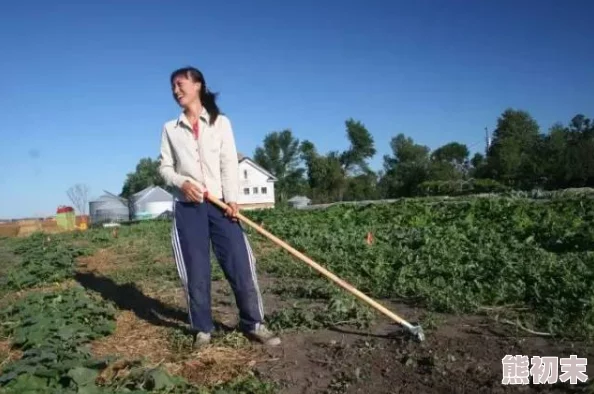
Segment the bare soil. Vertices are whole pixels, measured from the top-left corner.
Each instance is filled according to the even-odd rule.
[[[400,326],[378,315],[377,324],[366,330],[345,326],[330,329],[290,332],[282,334],[282,346],[263,349],[275,362],[257,363],[256,369],[262,378],[277,382],[286,394],[317,393],[452,393],[506,392],[577,393],[594,392],[594,348],[591,344],[559,340],[531,334],[512,326],[496,322],[486,316],[459,316],[431,313],[404,305],[386,302],[389,308],[407,320],[414,323],[429,315],[435,323],[424,328],[426,339],[422,342],[416,341]],[[587,371],[589,387],[583,384],[558,383],[554,385],[502,385],[502,358],[507,355],[546,356],[568,357],[573,354],[588,359]],[[276,282],[270,278],[262,278],[260,282],[263,289],[267,314],[287,306],[287,301],[281,300],[267,289]]]
[[[326,330],[304,333],[294,333],[283,336],[283,346],[279,349],[268,349],[269,354],[282,358],[277,364],[269,367],[260,366],[261,376],[278,382],[284,386],[283,393],[293,394],[302,393],[472,393],[487,392],[491,393],[508,392],[593,392],[584,387],[571,386],[567,384],[550,385],[502,386],[502,359],[505,355],[550,356],[567,357],[572,354],[588,358],[587,374],[590,378],[594,372],[591,362],[594,358],[594,349],[578,343],[566,343],[534,337],[524,337],[510,333],[497,333],[480,318],[472,317],[449,317],[435,330],[427,333],[425,341],[420,343],[412,340],[388,323],[379,324],[366,332],[346,329]]]

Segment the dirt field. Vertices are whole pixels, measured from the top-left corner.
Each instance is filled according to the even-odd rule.
[[[492,393],[503,392],[591,392],[582,387],[574,390],[567,384],[522,387],[502,385],[502,358],[507,355],[547,356],[568,357],[572,354],[594,360],[594,350],[591,345],[577,342],[565,342],[542,338],[516,331],[505,325],[480,316],[433,315],[437,322],[435,327],[426,331],[426,341],[419,343],[410,339],[401,328],[385,320],[366,331],[346,326],[329,329],[285,334],[283,348],[268,353],[280,359],[276,363],[259,365],[259,369],[265,377],[285,384],[284,393],[473,393],[485,390]],[[391,308],[414,321],[427,314],[423,310],[410,308],[404,305],[392,304]],[[590,363],[587,368],[588,377],[593,375],[594,369]],[[276,301],[269,297],[268,304],[272,306]]]

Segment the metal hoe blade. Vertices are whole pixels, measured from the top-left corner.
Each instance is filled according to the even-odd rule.
[[[425,336],[422,327],[419,325],[415,326],[413,326],[409,327],[409,332],[416,338],[421,342],[425,340]]]

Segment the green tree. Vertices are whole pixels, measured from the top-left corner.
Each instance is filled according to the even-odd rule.
[[[426,146],[414,143],[413,139],[401,133],[392,138],[390,143],[392,155],[384,155],[384,174],[379,183],[380,191],[381,195],[386,198],[392,198],[404,196],[411,196],[418,185],[423,182],[429,179],[430,169],[430,160],[429,155],[430,149]]]
[[[574,172],[572,179],[572,185],[576,187],[589,187],[594,186],[594,122],[580,113],[571,120],[569,128],[570,150],[568,153],[569,159],[566,167],[571,166]]]
[[[578,114],[573,117],[568,128],[569,132],[583,134],[590,137],[593,132],[594,134],[594,122],[593,122],[583,114]]]
[[[541,174],[538,165],[537,155],[539,142],[539,127],[537,123],[528,112],[522,110],[506,109],[498,119],[496,128],[493,134],[493,140],[488,152],[488,175],[510,186],[525,188],[535,186]]]
[[[469,176],[473,178],[485,178],[487,173],[486,166],[487,168],[487,162],[485,157],[483,154],[476,152],[470,161],[470,165]]]
[[[164,180],[159,172],[159,161],[148,158],[141,158],[137,165],[134,172],[128,173],[121,192],[120,196],[124,198],[128,198],[134,194],[152,185],[159,186],[167,190],[171,190],[166,185]]]
[[[432,160],[458,164],[462,165],[468,160],[469,152],[467,145],[456,142],[451,142],[440,147],[433,151],[431,155]]]
[[[263,146],[256,148],[254,154],[254,161],[277,177],[278,181],[275,186],[277,202],[284,202],[293,195],[303,193],[305,185],[304,175],[305,169],[300,167],[300,143],[298,139],[294,137],[291,130],[287,129],[277,132],[273,132],[266,135],[263,142]]]
[[[344,200],[348,201],[371,200],[379,198],[378,179],[378,175],[371,170],[367,172],[347,178],[346,185],[346,189],[344,195]]]
[[[582,114],[578,114],[571,119],[567,127],[559,123],[555,123],[550,129],[548,134],[542,137],[542,146],[540,150],[540,164],[544,169],[544,176],[547,188],[560,188],[594,186],[594,123]]]
[[[470,162],[468,161],[469,151],[466,145],[455,142],[451,142],[440,147],[433,151],[430,156],[431,161],[429,178],[432,180],[456,180],[465,178],[467,176]]]
[[[555,123],[549,130],[548,134],[541,136],[539,143],[537,155],[537,162],[542,168],[543,185],[548,188],[554,188],[564,183],[565,173],[565,164],[567,148],[566,128],[560,123]]]
[[[369,171],[369,166],[367,160],[371,159],[376,153],[376,149],[374,145],[374,139],[363,123],[350,118],[345,122],[347,137],[350,143],[349,148],[340,155],[341,162],[346,174],[349,175],[365,173]]]
[[[374,198],[376,193],[375,180],[376,176],[370,168],[368,162],[376,153],[373,136],[371,134],[362,122],[350,118],[345,121],[346,134],[350,144],[348,149],[337,155],[341,163],[343,177],[343,181],[339,182],[341,186],[336,197],[339,201],[346,200],[351,200],[370,199]]]
[[[486,159],[484,155],[480,153],[477,152],[473,157],[471,160],[471,164],[473,168],[476,168],[486,163]]]
[[[319,153],[312,141],[303,141],[300,147],[301,155],[307,170],[307,181],[309,188],[309,193],[312,201],[318,203],[358,199],[372,199],[377,197],[377,175],[370,169],[368,160],[376,154],[373,137],[362,122],[349,118],[345,123],[347,138],[350,144],[348,148],[341,152],[334,150],[324,155]]]
[[[343,169],[340,154],[335,151],[330,152],[326,155],[322,155],[318,153],[313,143],[306,140],[301,145],[301,154],[307,169],[307,178],[311,200],[315,203],[325,203],[335,201],[339,199],[340,195],[346,184],[346,180]]]

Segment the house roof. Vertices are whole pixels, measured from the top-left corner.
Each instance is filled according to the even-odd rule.
[[[254,168],[268,176],[270,181],[278,181],[277,177],[276,177],[271,173],[258,164],[250,158],[238,152],[238,162],[240,163],[245,161],[250,163]]]

